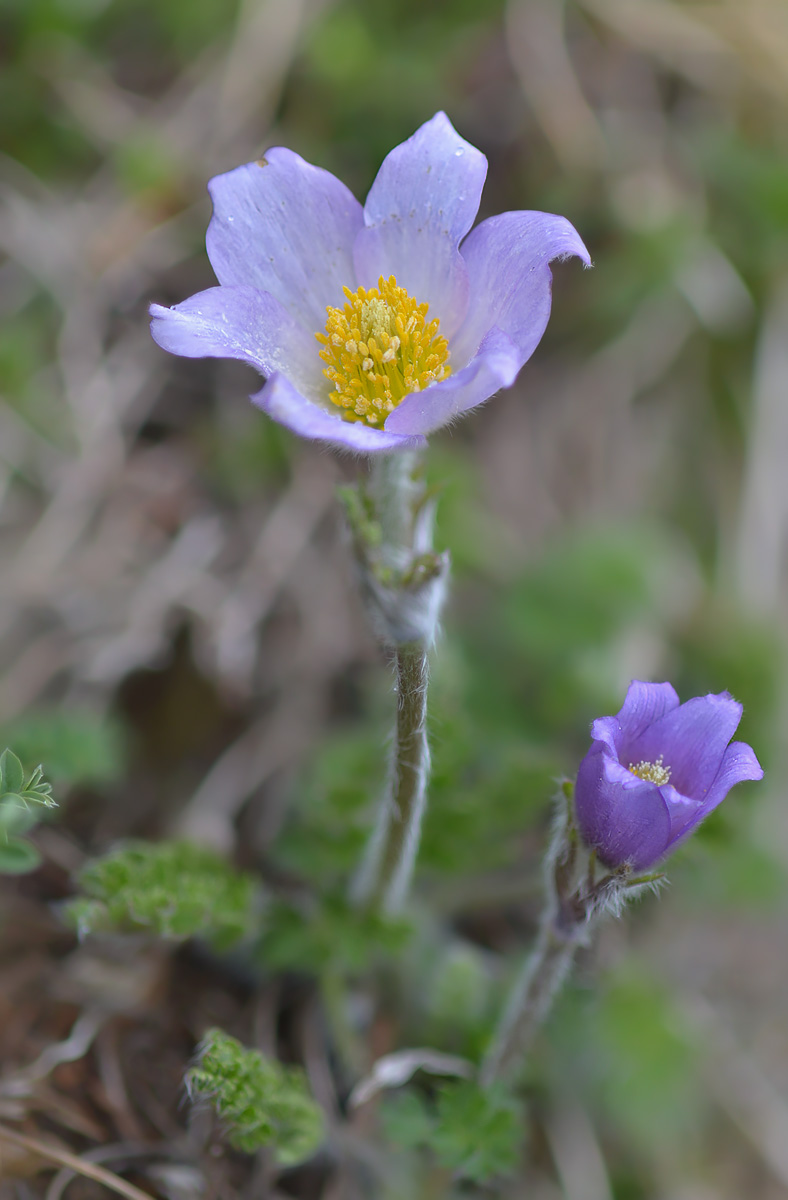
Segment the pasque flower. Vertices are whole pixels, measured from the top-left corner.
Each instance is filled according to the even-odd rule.
[[[456,133],[445,114],[439,113],[385,158],[363,207],[339,180],[284,148],[270,149],[263,158],[212,179],[209,188],[215,207],[207,235],[207,253],[220,284],[169,308],[151,305],[153,337],[166,351],[186,357],[233,357],[253,365],[268,380],[252,400],[272,417],[300,435],[366,453],[418,447],[427,435],[511,384],[544,335],[551,304],[550,260],[576,255],[589,264],[588,251],[565,217],[519,210],[490,217],[472,230],[486,173],[486,158]]]
[[[736,782],[761,779],[764,774],[750,745],[731,741],[741,719],[742,707],[726,692],[697,697],[682,704],[671,684],[632,681],[619,714],[595,720],[592,727],[593,744],[580,765],[575,792],[576,817],[581,836],[610,869],[626,865],[637,871],[647,869],[673,850],[725,797]]]

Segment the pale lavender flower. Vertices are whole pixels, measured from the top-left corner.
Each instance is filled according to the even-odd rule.
[[[486,157],[457,135],[446,115],[440,112],[385,158],[363,207],[339,180],[284,148],[269,149],[264,158],[214,178],[209,186],[215,210],[207,234],[207,252],[220,284],[169,308],[151,305],[153,338],[167,351],[184,356],[237,358],[254,366],[268,380],[252,401],[297,434],[365,453],[418,447],[429,434],[512,383],[544,334],[551,307],[551,260],[576,255],[589,264],[588,252],[571,224],[561,216],[517,210],[489,218],[472,230],[486,173]]]
[[[592,725],[593,744],[580,765],[575,792],[576,814],[580,835],[610,869],[626,865],[637,871],[648,869],[673,850],[725,797],[736,782],[761,779],[764,774],[750,745],[731,741],[741,719],[742,707],[726,692],[697,697],[681,705],[672,685],[633,681],[618,716],[598,718]]]

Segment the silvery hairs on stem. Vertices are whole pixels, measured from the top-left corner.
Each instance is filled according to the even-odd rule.
[[[350,894],[356,903],[394,913],[404,904],[418,851],[430,769],[430,757],[427,733],[427,698],[430,649],[436,637],[449,574],[449,555],[432,549],[435,502],[421,478],[417,455],[401,453],[374,459],[368,480],[342,492],[360,577],[362,596],[372,628],[383,646],[393,653],[397,709],[387,785],[378,807],[377,820]]]
[[[421,455],[412,451],[378,456],[371,459],[369,474],[356,485],[340,488],[339,497],[344,506],[358,573],[361,594],[369,622],[379,642],[390,649],[416,644],[428,650],[434,644],[447,588],[450,563],[448,552],[436,553],[432,544],[437,498],[424,482]]]

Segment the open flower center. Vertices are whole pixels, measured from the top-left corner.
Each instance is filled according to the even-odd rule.
[[[642,760],[636,764],[629,763],[629,771],[641,779],[660,786],[668,783],[671,775],[670,768],[664,766],[662,754],[653,762]]]
[[[448,341],[439,334],[439,318],[427,321],[428,303],[420,303],[399,286],[393,275],[386,279],[380,277],[377,288],[343,289],[347,302],[343,308],[328,307],[325,332],[314,335],[322,346],[320,357],[327,365],[323,372],[334,385],[329,400],[341,409],[344,419],[379,427],[406,395],[423,390],[432,383],[447,378],[450,373]]]

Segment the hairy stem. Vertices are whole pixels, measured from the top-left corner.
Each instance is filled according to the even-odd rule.
[[[419,462],[418,453],[411,451],[401,451],[393,454],[376,456],[372,462],[368,484],[368,489],[381,530],[380,556],[382,565],[392,568],[404,568],[413,552],[414,522],[414,510],[420,490],[414,478]]]
[[[502,1019],[481,1067],[480,1082],[486,1087],[518,1070],[535,1035],[548,1013],[554,998],[568,973],[578,946],[578,940],[560,935],[551,923],[547,921],[542,924],[536,945],[526,961],[513,987]]]
[[[434,508],[417,473],[418,459],[412,452],[380,456],[374,460],[367,485],[361,490],[368,522],[355,521],[355,550],[361,569],[362,591],[372,625],[384,647],[393,654],[397,703],[394,742],[387,787],[381,801],[376,823],[352,891],[353,899],[361,905],[391,914],[402,908],[408,890],[418,850],[430,765],[426,727],[429,650],[435,637],[448,574],[448,556],[435,554],[431,546]]]
[[[609,875],[597,883],[595,877],[595,857],[593,853],[585,866],[578,858],[579,844],[575,825],[572,784],[565,782],[556,796],[556,816],[552,837],[545,859],[545,902],[536,943],[516,979],[479,1073],[480,1082],[484,1088],[515,1075],[521,1067],[535,1035],[548,1014],[554,1000],[570,969],[579,946],[585,943],[593,927],[609,903],[620,903],[621,882],[617,876]]]
[[[357,884],[356,897],[359,902],[387,913],[394,913],[401,908],[407,893],[416,859],[425,804],[430,758],[426,731],[427,689],[429,669],[427,650],[418,643],[395,648],[397,710],[394,747],[387,790]]]

